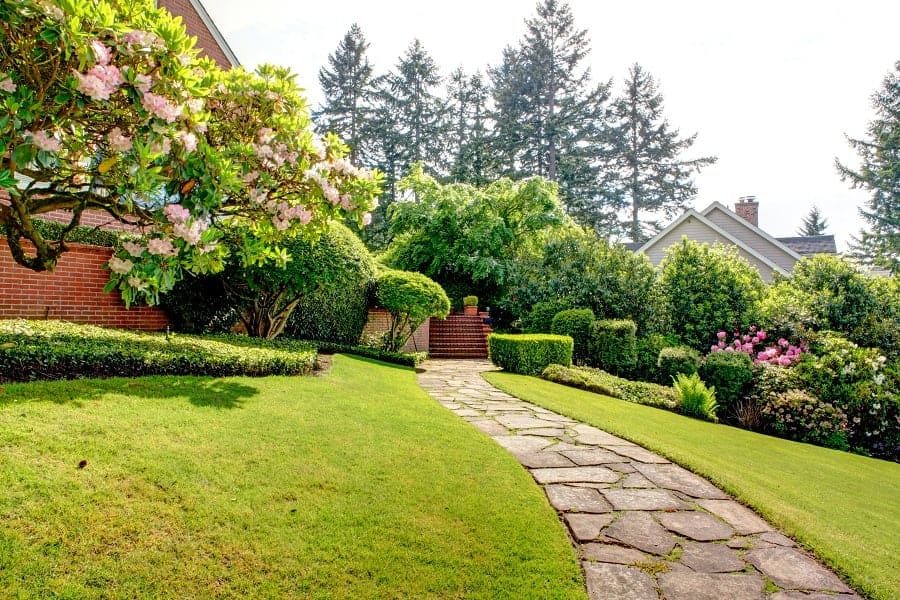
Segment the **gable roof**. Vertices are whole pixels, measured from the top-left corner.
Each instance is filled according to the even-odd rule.
[[[716,210],[725,215],[734,223],[739,227],[747,229],[783,250],[795,260],[799,260],[802,256],[777,239],[771,236],[759,228],[718,202],[715,201],[702,211],[703,217],[708,217],[712,212]]]
[[[646,253],[651,248],[665,238],[667,234],[676,229],[689,218],[693,218],[719,236],[727,240],[744,252],[752,256],[774,272],[789,275],[789,272],[769,258],[765,256],[713,222],[703,214],[693,209],[688,209],[668,226],[641,246],[637,251]],[[713,203],[705,212],[716,206],[723,208],[721,204]],[[785,247],[786,251],[799,257],[791,250]],[[783,246],[779,241],[772,239],[775,244]]]
[[[807,256],[820,253],[837,254],[836,242],[833,235],[820,235],[816,236],[808,236],[780,237],[776,239],[802,256]]]

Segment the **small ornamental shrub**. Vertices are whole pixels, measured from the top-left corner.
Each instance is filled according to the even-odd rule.
[[[632,381],[618,377],[601,370],[587,367],[566,367],[555,364],[547,367],[540,376],[550,381],[639,404],[674,410],[678,405],[677,394],[673,388],[646,382]]]
[[[670,347],[664,348],[660,351],[657,362],[657,368],[661,382],[672,381],[676,375],[681,374],[691,375],[697,372],[700,362],[700,357],[699,353],[691,348],[684,346]]]
[[[696,372],[690,375],[678,373],[673,382],[673,386],[680,399],[681,412],[687,415],[712,421],[717,421],[716,414],[717,406],[716,401],[715,388],[706,386]]]
[[[429,278],[419,273],[386,269],[378,274],[376,298],[378,305],[387,310],[391,316],[390,330],[385,338],[385,350],[398,352],[417,328],[427,319],[431,317],[446,318],[450,309],[450,302],[442,287]]]
[[[628,376],[631,379],[639,381],[653,382],[667,385],[671,380],[665,381],[661,380],[657,365],[660,352],[663,348],[677,346],[679,342],[675,336],[666,336],[659,334],[651,334],[644,337],[638,337],[635,341],[635,362]]]
[[[706,357],[701,364],[698,373],[703,381],[716,389],[716,396],[719,406],[720,415],[727,413],[740,399],[744,397],[753,380],[753,369],[752,362],[749,356],[742,352],[713,352]]]
[[[595,321],[594,313],[589,309],[569,309],[558,313],[552,318],[551,329],[552,334],[570,336],[574,341],[573,361],[581,365],[588,359],[592,333],[592,327]]]
[[[17,321],[0,321],[0,381],[25,381],[95,377],[159,375],[255,376],[308,374],[315,367],[316,347],[304,342],[288,341],[264,341],[243,336],[213,336],[203,337],[117,330],[57,321]]]
[[[464,306],[478,306],[478,302],[479,300],[477,296],[469,295],[464,297],[462,302]]]
[[[847,437],[848,420],[845,414],[831,403],[823,402],[804,391],[795,389],[775,394],[769,394],[761,411],[768,428],[777,436],[843,450],[849,449]]]
[[[535,303],[529,312],[522,320],[522,329],[527,333],[552,333],[552,321],[555,315],[561,311],[572,308],[571,302],[566,299],[554,299]]]
[[[630,373],[636,363],[636,342],[635,335],[637,328],[633,320],[600,320],[593,323],[588,362],[599,368],[616,375],[625,375]]]
[[[488,346],[490,359],[496,365],[509,372],[530,375],[539,375],[548,365],[557,364],[568,366],[572,364],[573,341],[571,337],[551,334],[523,334],[519,335],[494,333],[488,336]]]
[[[710,347],[711,353],[722,352],[740,352],[748,355],[757,363],[765,362],[785,366],[796,364],[800,359],[803,353],[808,351],[808,346],[802,341],[796,345],[784,338],[778,339],[776,343],[764,344],[768,337],[766,330],[758,330],[755,326],[751,326],[748,332],[742,335],[739,330],[734,332],[732,340],[728,340],[728,334],[724,331],[718,331],[717,336],[718,342]]]

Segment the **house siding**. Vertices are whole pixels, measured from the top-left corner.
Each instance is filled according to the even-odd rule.
[[[787,272],[791,272],[797,259],[764,237],[747,227],[736,224],[733,216],[725,215],[720,208],[716,207],[704,216],[719,227],[726,231],[732,236],[776,264]]]

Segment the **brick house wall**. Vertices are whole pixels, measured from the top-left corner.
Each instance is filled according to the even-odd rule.
[[[226,69],[239,64],[235,56],[212,22],[199,0],[157,0],[157,6],[165,8],[174,15],[181,17],[189,34],[198,38],[197,46],[201,51],[201,55],[211,57],[221,68]],[[211,28],[206,22],[212,23]]]
[[[103,288],[109,280],[109,272],[101,267],[112,255],[112,249],[71,243],[70,250],[62,255],[54,273],[35,272],[16,264],[8,251],[0,250],[0,319],[22,318],[64,320],[112,327],[145,330],[163,330],[169,323],[165,312],[156,307],[138,307],[126,308],[118,293],[104,293]],[[0,237],[0,244],[6,245],[5,238]]]
[[[389,330],[390,328],[390,315],[387,310],[380,308],[370,308],[368,315],[368,320],[363,330],[362,336],[364,338],[368,336],[376,336]],[[420,352],[429,350],[430,332],[430,319],[426,319],[424,323],[416,330],[401,350],[405,352]]]

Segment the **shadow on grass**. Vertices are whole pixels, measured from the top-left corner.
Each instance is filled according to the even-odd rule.
[[[151,377],[70,380],[7,384],[0,386],[0,410],[11,405],[27,402],[48,402],[81,406],[84,402],[98,400],[114,395],[159,400],[186,399],[195,406],[222,409],[240,408],[246,399],[258,395],[259,391],[256,387],[235,380],[180,376],[149,376]]]

